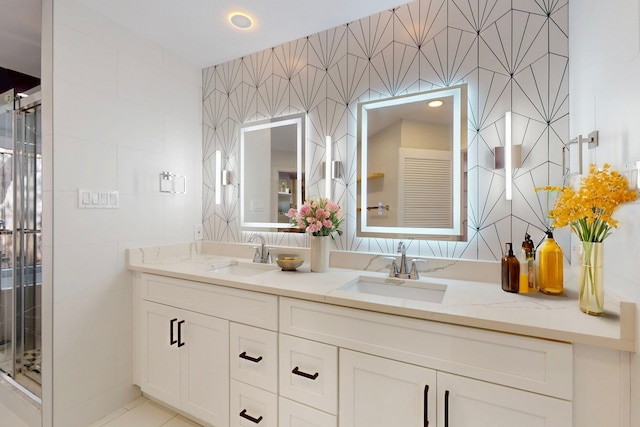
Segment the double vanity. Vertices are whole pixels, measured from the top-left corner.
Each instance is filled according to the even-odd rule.
[[[176,409],[206,426],[348,427],[399,426],[463,427],[480,425],[503,426],[589,427],[598,425],[604,411],[610,420],[629,411],[628,373],[630,352],[635,351],[635,305],[607,296],[605,317],[598,318],[584,315],[577,307],[575,287],[568,284],[565,297],[510,294],[499,289],[499,263],[459,260],[431,259],[420,265],[420,280],[389,278],[389,261],[376,254],[332,251],[329,273],[311,273],[306,263],[296,271],[282,271],[274,264],[253,263],[251,245],[202,242],[189,244],[129,250],[128,266],[134,276],[135,364],[134,381],[146,395]],[[307,249],[277,249],[284,253],[308,257]]]

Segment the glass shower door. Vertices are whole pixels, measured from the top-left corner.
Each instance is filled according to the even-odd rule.
[[[11,260],[13,251],[12,224],[7,223],[12,220],[12,213],[7,214],[7,211],[12,209],[13,201],[13,154],[15,119],[14,102],[14,90],[0,94],[0,369],[13,377],[15,376],[14,351],[14,309],[13,268]]]
[[[1,106],[1,101],[10,98],[0,93],[0,323],[0,369],[22,386],[37,396],[41,395],[41,232],[42,206],[40,106],[36,105],[28,108],[15,109],[14,101]]]
[[[17,374],[16,379],[31,390],[34,381],[39,387],[41,383],[41,281],[42,197],[42,159],[40,129],[40,105],[18,111],[16,119],[17,127],[14,156],[14,213],[13,246],[14,250],[13,265],[16,318],[16,352],[15,369],[26,379]]]

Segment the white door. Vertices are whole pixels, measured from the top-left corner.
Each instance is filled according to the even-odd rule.
[[[571,402],[480,381],[438,372],[437,376],[438,386],[438,426],[443,427],[565,427],[572,425],[572,407]]]
[[[339,425],[355,427],[387,427],[391,426],[414,427],[436,426],[436,372],[430,369],[356,352],[340,349],[340,404]]]
[[[177,336],[180,311],[176,308],[146,301],[142,301],[140,314],[141,318],[141,359],[139,368],[141,373],[141,388],[144,393],[175,407],[179,407],[180,403],[181,364],[180,357],[181,352],[177,345]]]
[[[179,343],[182,354],[182,391],[181,408],[188,413],[216,426],[228,426],[229,419],[229,321],[188,311],[181,311],[181,320],[185,320],[181,326]]]

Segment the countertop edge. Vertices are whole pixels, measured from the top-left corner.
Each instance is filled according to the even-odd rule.
[[[404,317],[431,321],[510,334],[599,347],[628,352],[636,352],[635,331],[636,306],[633,302],[620,301],[620,336],[615,338],[588,334],[571,331],[554,329],[461,315],[390,305],[335,296],[328,293],[322,294],[298,290],[284,289],[273,286],[242,281],[229,280],[222,277],[211,278],[200,275],[196,272],[192,273],[162,270],[162,265],[146,266],[135,263],[128,263],[127,267],[129,271],[165,276],[207,284],[211,284],[261,293],[310,301]]]

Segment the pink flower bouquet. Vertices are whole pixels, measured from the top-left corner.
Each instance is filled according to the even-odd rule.
[[[343,233],[338,229],[344,219],[342,216],[341,208],[337,203],[333,202],[326,198],[317,199],[313,198],[304,203],[299,210],[291,208],[286,215],[290,219],[291,223],[303,230],[310,233],[315,236],[330,236],[334,231],[340,235]]]

